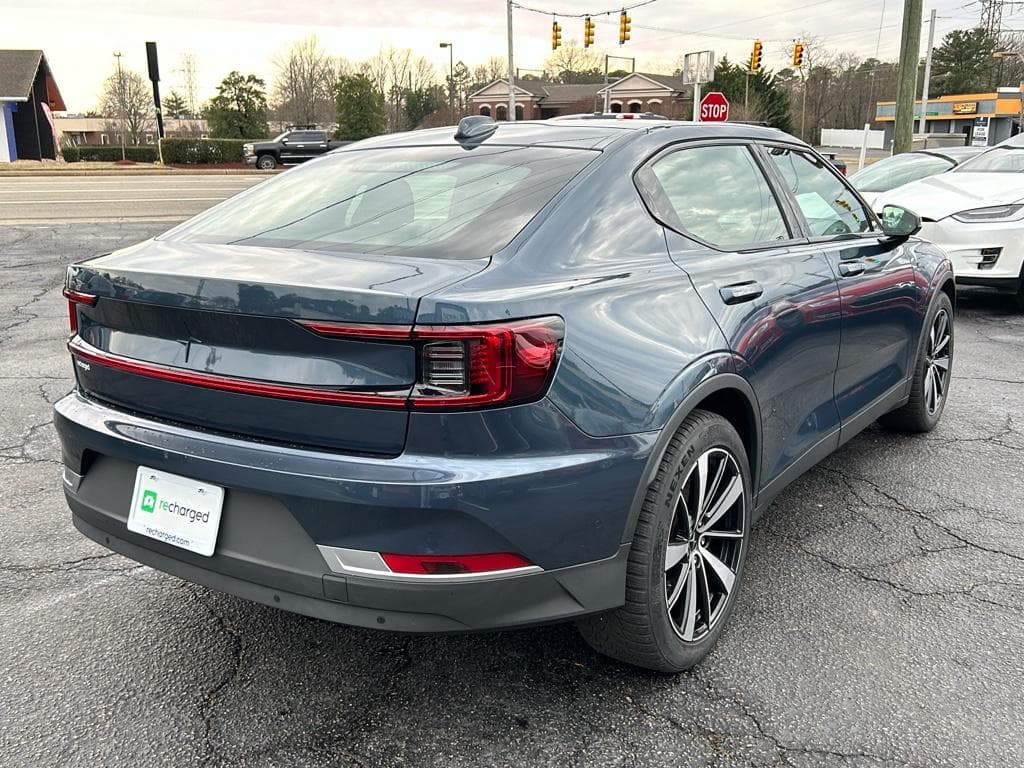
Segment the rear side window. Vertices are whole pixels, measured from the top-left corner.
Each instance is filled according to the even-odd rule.
[[[282,175],[224,203],[168,232],[162,239],[392,255],[410,254],[419,256],[455,259],[486,257],[501,249],[542,209],[565,184],[600,153],[590,150],[543,147],[496,146],[471,148],[451,147],[382,148],[331,154]]]
[[[826,162],[807,153],[781,147],[767,147],[767,152],[780,171],[785,182],[793,194],[813,236],[830,236],[871,231],[874,227],[871,217],[848,186],[843,182],[826,166]]]
[[[656,214],[669,226],[691,234],[699,240],[720,248],[736,248],[790,239],[790,233],[778,203],[767,181],[749,149],[742,145],[712,145],[681,149],[657,160],[638,179]]]

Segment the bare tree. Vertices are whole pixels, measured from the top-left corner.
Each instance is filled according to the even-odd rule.
[[[292,124],[325,124],[333,122],[334,108],[333,88],[339,74],[337,62],[322,49],[316,36],[312,35],[295,43],[282,55],[273,60],[277,68],[272,104],[280,118]]]
[[[598,82],[603,76],[603,55],[591,49],[582,47],[576,41],[568,41],[548,57],[545,63],[545,69],[556,81],[564,83],[589,83]]]
[[[472,71],[472,81],[479,86],[486,85],[498,79],[507,78],[508,74],[507,60],[503,57],[493,56],[482,64],[475,66]]]
[[[152,93],[148,82],[139,74],[133,71],[115,69],[103,84],[100,97],[100,110],[106,117],[118,119],[128,144],[139,145],[144,132],[151,127],[152,111]]]
[[[361,64],[360,71],[370,80],[374,87],[384,98],[389,132],[402,130],[406,122],[404,112],[407,95],[411,92],[416,92],[428,90],[437,84],[437,73],[432,63],[424,57],[416,55],[411,49],[403,49],[390,46],[379,50],[374,56]]]

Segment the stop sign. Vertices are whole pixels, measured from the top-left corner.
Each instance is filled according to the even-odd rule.
[[[727,121],[729,112],[729,102],[721,92],[709,92],[703,98],[700,103],[699,116],[701,122],[722,122]]]

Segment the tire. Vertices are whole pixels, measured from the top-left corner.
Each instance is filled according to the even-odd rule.
[[[909,400],[906,404],[881,417],[878,422],[889,430],[907,433],[923,433],[931,431],[939,422],[948,396],[954,353],[954,319],[952,302],[943,291],[937,298],[927,319],[925,335],[915,364]],[[948,334],[944,345],[941,338],[943,317]]]
[[[272,170],[278,165],[276,158],[271,154],[263,154],[258,157],[256,165],[260,170]]]
[[[751,476],[743,441],[729,422],[717,414],[697,409],[686,418],[669,442],[640,511],[627,564],[624,605],[614,611],[580,619],[576,623],[584,639],[595,651],[633,665],[667,673],[681,672],[699,663],[714,647],[732,611],[740,587],[748,544],[752,509]],[[689,510],[699,507],[699,487],[702,476],[705,493],[704,514],[723,508],[716,520],[695,530]]]

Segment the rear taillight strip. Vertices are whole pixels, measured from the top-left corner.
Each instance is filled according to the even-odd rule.
[[[357,340],[408,340],[412,338],[412,326],[399,326],[325,322],[324,321],[295,321],[306,329],[319,335],[341,338],[351,338]]]
[[[349,576],[428,584],[460,583],[493,580],[539,573],[544,570],[518,554],[506,553],[459,555],[400,555],[317,544],[317,548],[332,571]]]
[[[71,335],[76,335],[78,328],[77,304],[84,304],[93,307],[97,302],[98,296],[75,291],[66,288],[62,291],[64,296],[68,301],[68,306],[69,328]]]
[[[345,404],[372,407],[405,408],[409,389],[403,389],[392,394],[353,392],[274,384],[184,370],[126,358],[100,350],[82,341],[80,337],[74,337],[68,343],[68,348],[74,356],[85,361],[128,373],[184,384],[244,394],[330,404]]]

